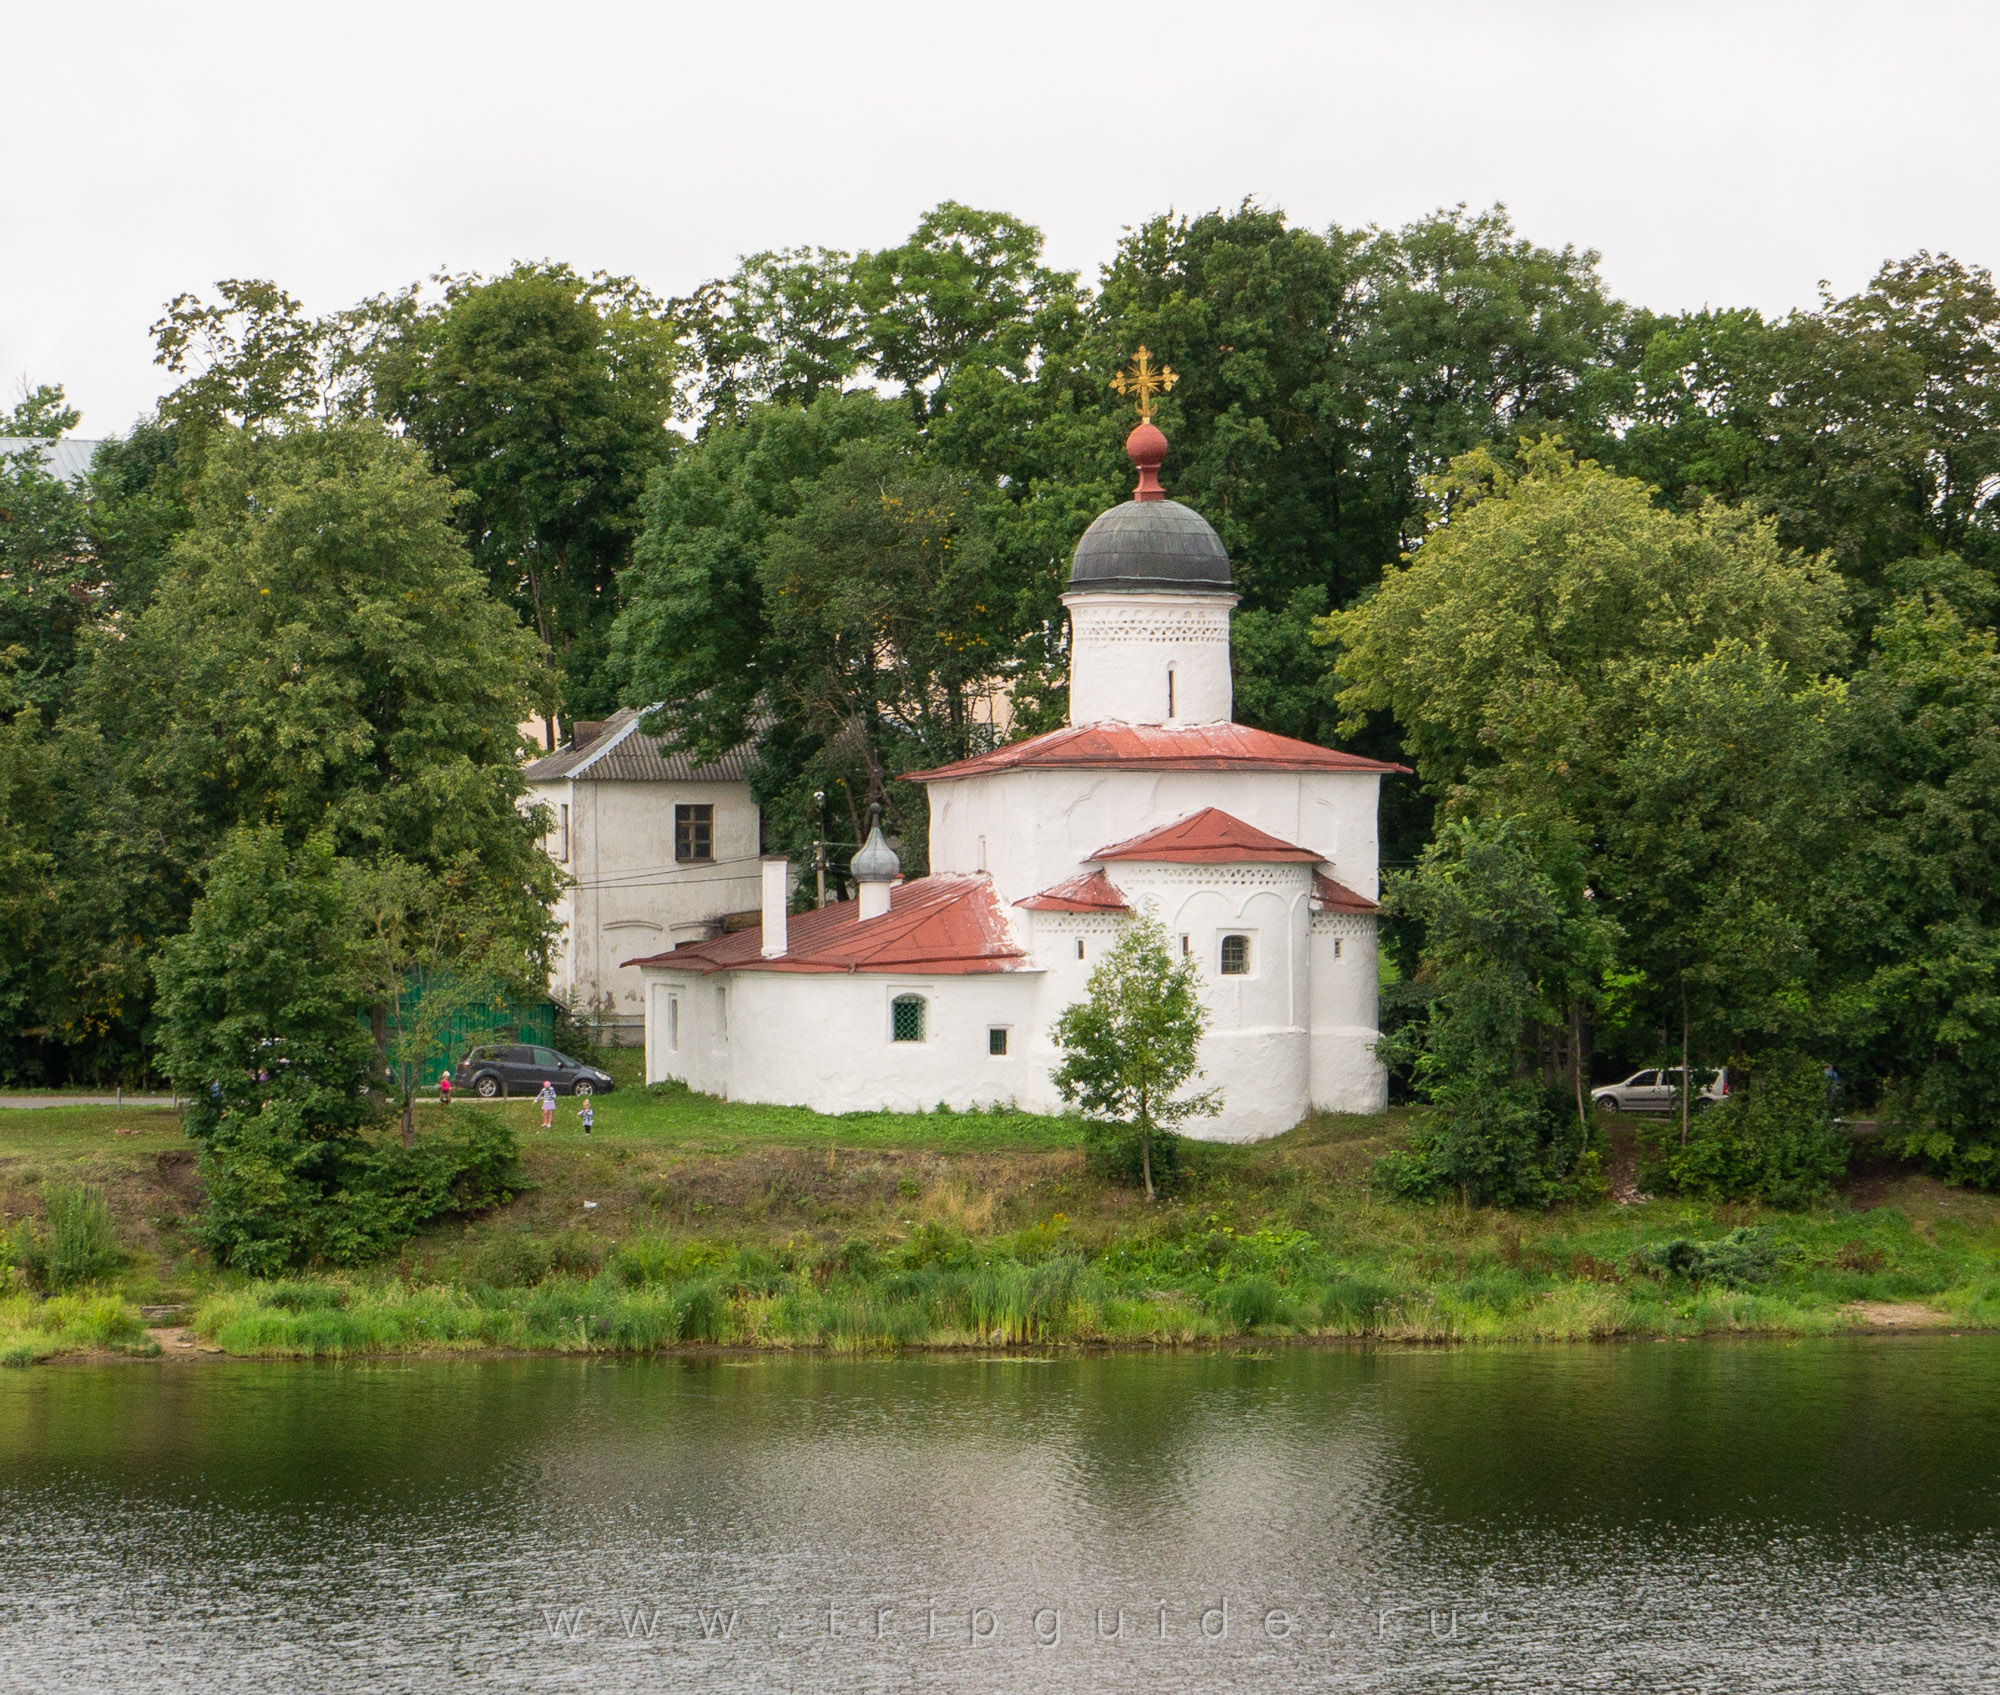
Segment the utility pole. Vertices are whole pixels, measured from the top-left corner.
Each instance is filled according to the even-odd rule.
[[[813,844],[816,885],[816,905],[822,909],[827,903],[826,894],[826,843],[823,837],[824,827],[824,791],[815,791],[816,821],[819,833]]]

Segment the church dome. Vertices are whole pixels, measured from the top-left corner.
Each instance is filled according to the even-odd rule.
[[[1125,449],[1140,474],[1133,500],[1101,513],[1081,538],[1074,552],[1068,592],[1231,593],[1233,586],[1227,553],[1217,533],[1198,512],[1166,498],[1157,476],[1170,444],[1143,410],[1141,422],[1128,438]],[[1138,369],[1146,376],[1149,356],[1140,348]],[[1161,371],[1165,388],[1173,385],[1172,371]]]
[[[1069,581],[1069,592],[1140,592],[1229,593],[1233,588],[1230,561],[1218,534],[1200,514],[1174,500],[1133,500],[1105,511],[1089,527],[1075,549]]]

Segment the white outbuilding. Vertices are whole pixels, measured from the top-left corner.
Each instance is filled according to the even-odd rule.
[[[1386,1070],[1376,1058],[1379,782],[1399,767],[1234,724],[1228,632],[1235,597],[1226,550],[1201,515],[1164,497],[1156,476],[1167,441],[1145,421],[1127,443],[1141,476],[1135,498],[1100,515],[1076,547],[1065,604],[1071,623],[1070,726],[911,778],[928,788],[931,876],[905,881],[878,829],[853,864],[859,898],[788,917],[789,866],[765,859],[761,926],[630,961],[645,983],[646,1075],[726,1098],[843,1112],[1012,1103],[1033,1111],[1056,1111],[1054,1026],[1136,906],[1151,907],[1183,953],[1200,961],[1211,1019],[1202,1054],[1206,1085],[1220,1088],[1224,1112],[1194,1133],[1240,1142],[1282,1133],[1314,1109],[1367,1113],[1386,1104]]]

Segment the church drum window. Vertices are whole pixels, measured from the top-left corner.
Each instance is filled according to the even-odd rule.
[[[713,806],[709,804],[675,805],[675,858],[678,863],[713,861]]]
[[[1229,934],[1221,938],[1219,969],[1221,975],[1248,975],[1250,959],[1249,937],[1241,934]]]
[[[925,1041],[925,1003],[921,995],[908,994],[895,997],[891,1004],[891,1038],[898,1043],[910,1042],[919,1043]]]

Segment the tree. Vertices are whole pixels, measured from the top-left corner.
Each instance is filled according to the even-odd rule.
[[[520,812],[519,725],[535,692],[539,665],[535,641],[490,594],[450,525],[455,496],[410,447],[370,422],[298,428],[278,437],[233,432],[211,447],[189,530],[177,541],[172,575],[124,640],[99,646],[87,701],[94,720],[128,750],[138,788],[171,800],[191,864],[231,824],[271,822],[295,842],[324,831],[342,856],[394,855],[439,870],[473,857],[491,888],[511,890],[521,910],[540,910],[551,887],[535,821]]]
[[[1508,790],[1519,807],[1558,784],[1572,809],[1598,803],[1639,690],[1659,666],[1701,657],[1727,636],[1760,646],[1798,676],[1816,676],[1842,655],[1841,590],[1830,568],[1783,549],[1770,523],[1721,505],[1682,515],[1659,509],[1645,484],[1619,477],[1545,439],[1526,450],[1514,470],[1479,451],[1458,462],[1449,480],[1458,508],[1366,602],[1321,621],[1318,638],[1334,648],[1341,703],[1354,723],[1371,711],[1393,711],[1421,777],[1441,793],[1457,786]]]
[[[810,408],[755,407],[741,424],[721,426],[655,479],[645,500],[646,528],[637,549],[613,646],[636,697],[664,702],[697,757],[711,757],[756,733],[763,745],[757,785],[778,839],[800,845],[820,829],[810,794],[843,795],[854,841],[873,802],[899,810],[893,775],[974,752],[984,731],[974,712],[980,696],[1012,664],[1017,595],[992,544],[991,509],[1000,498],[931,459],[905,406],[869,394],[821,395]]]
[[[415,1142],[415,1105],[425,1086],[425,1069],[455,1033],[479,1013],[500,1014],[511,1001],[546,989],[534,954],[510,928],[507,913],[494,913],[481,900],[477,865],[468,863],[437,876],[395,857],[342,863],[339,868],[343,893],[356,924],[355,961],[363,1003],[379,1021],[375,1034],[375,1072],[396,1102],[403,1146]]]
[[[1971,607],[1932,587],[1899,596],[1876,631],[1877,648],[1848,684],[1851,705],[1841,755],[1850,786],[1838,854],[1825,876],[1826,948],[1843,966],[1839,1032],[1858,1072],[1880,1079],[1888,1097],[1883,1112],[1905,1153],[1949,1177],[1990,1187],[2000,1183],[2000,649],[1976,595]]]
[[[476,562],[550,650],[563,705],[575,713],[601,715],[619,705],[604,666],[605,644],[616,609],[615,580],[628,558],[645,477],[670,454],[675,372],[674,328],[660,303],[627,278],[579,275],[562,264],[519,264],[502,277],[452,277],[437,307],[395,314],[368,356],[379,404],[467,496],[455,515]]]
[[[1818,309],[1768,323],[1753,312],[1704,312],[1650,323],[1640,335],[1631,429],[1606,453],[1684,502],[1712,496],[1747,503],[1775,519],[1785,545],[1828,554],[1852,585],[1851,612],[1864,632],[1895,596],[1884,575],[1898,560],[1930,552],[1956,552],[1986,569],[2000,563],[2000,296],[1988,271],[1922,251],[1882,267],[1867,289],[1844,300],[1825,293]]]
[[[708,282],[669,308],[687,353],[682,370],[685,402],[707,429],[742,420],[750,407],[763,402],[808,406],[822,393],[837,393],[864,363],[863,321],[855,290],[852,255],[835,250],[804,247],[748,255],[729,278]]]
[[[209,438],[226,429],[267,429],[301,418],[325,421],[365,414],[372,402],[364,352],[383,304],[323,317],[310,316],[301,302],[269,279],[226,279],[215,284],[219,300],[210,301],[188,292],[177,295],[150,329],[156,348],[155,362],[183,379],[159,404],[160,423],[176,432],[184,448],[184,469],[197,475]]]
[[[97,615],[102,579],[91,546],[88,502],[81,487],[44,469],[37,448],[0,455],[0,654],[11,669],[15,709],[30,705],[51,717],[67,695],[81,634]]]
[[[318,833],[295,847],[267,824],[231,831],[214,858],[187,930],[162,947],[157,961],[160,1064],[189,1102],[183,1124],[198,1147],[205,1197],[203,1237],[219,1263],[264,1275],[315,1259],[351,1264],[374,1256],[431,1218],[503,1200],[517,1178],[511,1134],[496,1120],[471,1123],[410,1148],[382,1147],[366,1134],[381,1118],[384,1101],[371,1087],[370,1041],[357,1010],[368,986],[360,925],[329,836]]]
[[[1086,998],[1065,1009],[1054,1028],[1054,1039],[1064,1056],[1053,1077],[1064,1101],[1078,1107],[1088,1119],[1126,1126],[1136,1135],[1147,1199],[1156,1199],[1153,1171],[1156,1142],[1192,1117],[1218,1115],[1222,1108],[1219,1093],[1213,1089],[1182,1096],[1181,1091],[1200,1076],[1198,1049],[1209,1018],[1201,998],[1199,970],[1193,960],[1173,958],[1163,924],[1149,911],[1129,917],[1119,940],[1091,974]]]
[[[62,385],[40,385],[29,391],[24,382],[22,397],[0,429],[0,435],[18,438],[54,440],[74,430],[80,421],[82,414],[69,404]]]
[[[1576,845],[1564,832],[1519,817],[1450,820],[1413,872],[1392,878],[1384,907],[1422,923],[1424,940],[1417,974],[1427,1002],[1421,1020],[1380,1044],[1384,1059],[1409,1065],[1415,1082],[1432,1103],[1412,1152],[1385,1160],[1381,1174],[1390,1186],[1410,1195],[1457,1188],[1466,1198],[1503,1205],[1546,1204],[1561,1193],[1588,1144],[1590,1130],[1585,1103],[1585,1018],[1600,1001],[1619,938],[1618,926],[1596,909]]]
[[[1028,377],[1051,330],[1069,318],[1076,303],[1076,276],[1041,264],[1042,231],[1015,217],[946,201],[924,214],[910,238],[896,247],[860,255],[854,273],[870,364],[880,377],[898,383],[920,417],[928,410],[932,388],[968,366],[1003,372],[1017,381]]]

